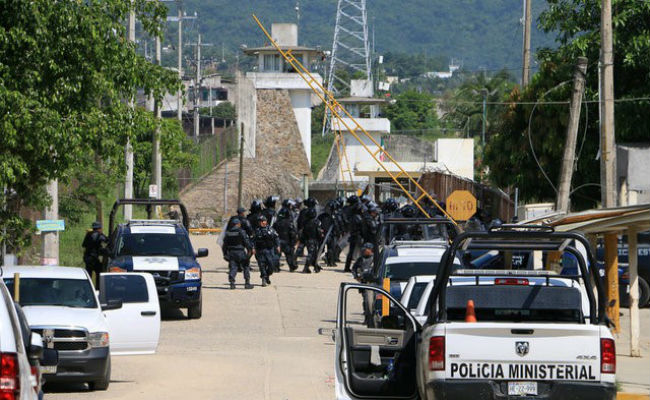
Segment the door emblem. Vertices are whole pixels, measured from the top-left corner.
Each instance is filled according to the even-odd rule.
[[[516,354],[522,357],[528,354],[529,350],[529,342],[519,341],[515,343],[515,348]]]

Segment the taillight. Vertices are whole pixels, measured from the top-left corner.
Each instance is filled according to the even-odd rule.
[[[429,345],[429,355],[428,359],[429,363],[429,371],[443,371],[445,368],[445,336],[436,336],[430,338]]]
[[[18,365],[17,355],[13,353],[2,353],[0,356],[0,400],[14,400],[19,393],[20,385],[18,370],[19,366]]]
[[[33,380],[32,385],[33,386],[35,391],[38,392],[40,372],[38,366],[31,366],[30,371],[31,369],[31,375]]]
[[[601,338],[601,373],[616,373],[616,360],[615,341],[612,339],[605,339]]]
[[[126,269],[122,268],[118,266],[109,266],[108,272],[115,273],[122,273],[127,272]]]
[[[498,278],[496,279],[495,280],[495,285],[529,285],[529,281],[528,279],[520,278]]]

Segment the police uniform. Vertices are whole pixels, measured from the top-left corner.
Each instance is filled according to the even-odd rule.
[[[278,215],[278,219],[273,227],[278,234],[279,238],[281,252],[284,253],[290,271],[294,271],[298,268],[295,258],[294,249],[297,239],[297,231],[289,209],[281,209]]]
[[[254,242],[255,244],[256,258],[260,272],[260,276],[262,280],[262,285],[265,286],[271,283],[269,278],[272,273],[276,255],[276,249],[280,246],[278,234],[276,232],[272,227],[267,226],[265,227],[259,226],[255,231],[255,235]]]
[[[321,269],[317,263],[319,245],[323,235],[320,221],[316,216],[316,212],[315,208],[310,208],[307,214],[307,220],[304,226],[301,237],[301,242],[304,243],[307,249],[307,255],[303,272],[306,273],[311,273],[309,267],[314,265],[314,270],[317,274]]]
[[[324,240],[326,241],[327,250],[325,259],[328,266],[336,266],[336,251],[339,233],[339,229],[338,222],[335,217],[335,205],[334,201],[330,201],[327,205],[325,211],[318,216],[322,227],[323,232],[325,232],[327,236]]]
[[[223,244],[223,248],[224,258],[229,262],[229,280],[231,289],[235,289],[235,280],[238,270],[243,270],[245,282],[245,288],[251,289],[250,280],[250,266],[248,261],[252,249],[252,245],[248,236],[242,228],[236,225],[240,223],[240,219],[233,219],[233,225],[225,234]]]
[[[103,265],[99,257],[106,254],[106,250],[103,245],[108,243],[108,239],[100,230],[102,226],[97,222],[92,224],[93,230],[86,233],[82,245],[84,252],[83,258],[87,272],[92,278],[92,274],[94,271],[96,275],[97,285],[99,280],[99,275],[103,269]]]

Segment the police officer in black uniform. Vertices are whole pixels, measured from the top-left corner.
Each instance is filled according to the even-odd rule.
[[[276,254],[280,252],[280,248],[279,237],[276,231],[272,227],[268,226],[268,222],[264,216],[260,215],[258,218],[258,227],[255,231],[254,243],[255,249],[255,254],[260,272],[260,276],[262,280],[262,287],[271,284],[270,275],[272,276]]]
[[[83,257],[87,272],[92,277],[92,273],[95,272],[96,287],[99,287],[99,275],[103,269],[103,264],[99,257],[106,255],[107,253],[105,246],[109,241],[102,231],[102,224],[99,222],[92,222],[92,230],[87,232],[84,238],[82,245],[84,249],[84,253]]]
[[[379,240],[379,223],[378,219],[379,213],[379,208],[373,201],[368,204],[368,209],[362,216],[361,232],[361,236],[363,243],[370,243],[373,245],[373,249],[377,249]],[[375,262],[377,261],[375,256]]]
[[[367,283],[371,282],[373,278],[374,264],[373,260],[374,258],[374,245],[371,243],[364,243],[362,247],[361,255],[357,259],[354,264],[352,268],[352,273],[354,278],[362,283]]]
[[[262,215],[264,215],[271,226],[275,223],[276,215],[276,204],[279,199],[277,196],[268,196],[264,201],[264,207],[265,207],[262,211]]]
[[[303,201],[305,208],[301,209],[299,212],[297,220],[297,226],[299,237],[302,237],[302,233],[305,224],[307,220],[307,214],[309,210],[316,207],[317,202],[314,198],[310,197]],[[296,252],[296,257],[300,257],[304,255],[304,250],[306,243],[301,241],[298,246]]]
[[[317,262],[319,246],[320,243],[323,238],[323,233],[320,221],[317,217],[317,212],[314,206],[308,209],[305,215],[306,223],[305,221],[301,237],[301,241],[307,248],[307,255],[304,268],[302,273],[311,273],[310,266],[314,266],[314,272],[319,273],[321,269]]]
[[[288,265],[291,272],[295,271],[298,267],[295,259],[294,250],[297,239],[297,231],[289,209],[283,207],[278,213],[278,217],[277,222],[272,226],[278,234],[280,243],[280,249],[284,254]]]
[[[230,217],[230,218],[226,227],[226,231],[230,230],[230,228],[234,225],[233,222],[235,219],[239,220],[242,230],[248,235],[249,239],[252,239],[254,232],[252,226],[246,217],[245,212],[246,214],[246,209],[243,207],[239,207],[237,210],[237,215]]]
[[[337,239],[339,235],[339,229],[338,222],[335,217],[336,207],[336,200],[331,200],[327,202],[323,212],[317,217],[320,221],[322,229],[326,236],[324,239],[326,241],[325,245],[327,246],[326,257],[325,257],[327,266],[331,267],[336,266],[336,255]]]
[[[259,225],[259,218],[262,214],[262,202],[256,199],[252,201],[249,211],[249,213],[246,217],[250,224],[254,233]]]
[[[363,243],[361,229],[363,220],[362,216],[367,209],[365,205],[357,199],[357,200],[348,211],[349,214],[347,222],[350,236],[348,240],[349,244],[348,253],[346,259],[345,267],[344,271],[349,272],[351,265],[357,256]]]
[[[245,282],[245,289],[252,289],[253,287],[250,283],[250,266],[249,261],[252,251],[252,244],[248,235],[242,228],[241,220],[238,218],[232,218],[230,222],[232,225],[225,234],[222,247],[224,258],[229,264],[229,275],[230,289],[235,289],[235,280],[238,270],[243,270]]]

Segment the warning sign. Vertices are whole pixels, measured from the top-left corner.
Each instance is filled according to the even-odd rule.
[[[477,211],[477,200],[472,194],[472,193],[466,190],[456,190],[449,195],[446,200],[446,212],[454,219],[460,221],[466,221],[472,217]]]

